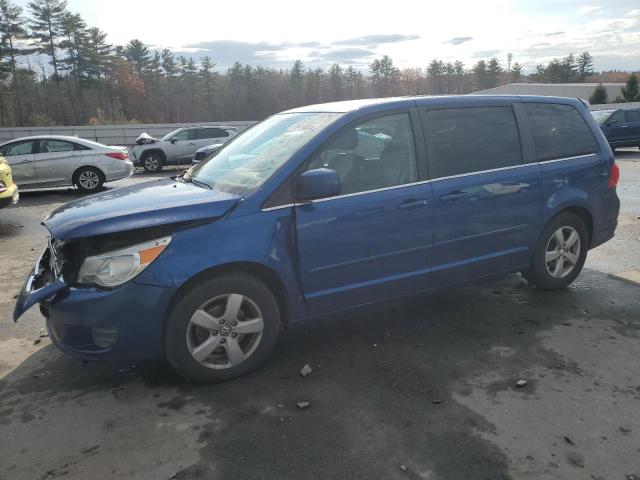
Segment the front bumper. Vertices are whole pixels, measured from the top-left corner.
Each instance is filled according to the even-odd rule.
[[[17,300],[13,316],[16,321],[26,310],[37,303],[47,320],[47,327],[54,344],[69,355],[85,360],[96,361],[130,362],[161,358],[163,354],[163,339],[165,315],[175,289],[141,284],[131,281],[113,290],[93,288],[76,288],[66,284],[56,267],[56,254],[52,255],[53,247],[51,243],[38,259]]]
[[[62,295],[58,294],[52,301],[45,300],[40,303],[41,310],[47,321],[47,326],[53,343],[64,352],[74,357],[91,361],[132,362],[157,359],[162,357],[164,352],[163,343],[164,321],[169,302],[174,292],[171,288],[151,286],[130,282],[114,290],[101,290],[93,288],[68,288]]]
[[[19,198],[19,194],[16,186],[15,188],[14,186],[13,191],[10,195],[4,196],[0,198],[0,208],[3,208],[8,207],[14,205],[18,202]]]

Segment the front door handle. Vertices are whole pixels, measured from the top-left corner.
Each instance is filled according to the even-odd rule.
[[[467,196],[467,192],[466,192],[459,190],[454,190],[444,195],[440,196],[440,200],[444,202],[455,201],[457,201],[462,199]]]
[[[428,201],[427,199],[412,199],[414,198],[406,200],[400,204],[398,208],[408,210],[410,210],[418,208],[427,206],[429,202]]]

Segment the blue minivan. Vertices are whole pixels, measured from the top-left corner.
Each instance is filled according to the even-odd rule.
[[[594,111],[591,113],[602,130],[610,145],[613,150],[619,147],[640,147],[640,108],[620,108],[622,109]]]
[[[237,136],[213,157],[177,177],[151,181],[82,198],[58,208],[43,222],[51,237],[18,298],[14,318],[38,302],[54,343],[67,354],[86,360],[133,361],[164,358],[182,375],[203,383],[229,379],[256,369],[270,355],[283,328],[300,320],[500,274],[519,272],[539,289],[557,289],[569,285],[581,271],[588,251],[613,237],[620,205],[616,191],[619,173],[607,141],[581,100],[567,98],[502,96],[445,96],[359,100],[308,106],[274,115]]]

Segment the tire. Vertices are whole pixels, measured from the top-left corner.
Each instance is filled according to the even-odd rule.
[[[161,170],[164,164],[164,160],[160,154],[155,152],[152,152],[147,154],[142,157],[141,162],[145,172],[150,173],[155,173]]]
[[[75,172],[73,180],[74,183],[80,191],[87,193],[94,193],[100,190],[105,181],[104,174],[98,169],[94,167],[81,167]]]
[[[554,290],[563,288],[572,283],[581,271],[585,262],[590,240],[586,226],[580,217],[571,213],[561,213],[549,221],[543,230],[536,244],[532,266],[529,270],[522,272],[523,276],[529,283],[545,290]]]
[[[276,345],[282,326],[280,311],[277,301],[271,290],[255,277],[241,273],[233,273],[211,278],[186,291],[177,301],[168,316],[165,331],[165,354],[168,362],[180,375],[199,383],[210,383],[228,380],[244,375],[258,368],[268,357]]]

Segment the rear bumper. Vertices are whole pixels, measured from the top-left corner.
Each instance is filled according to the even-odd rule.
[[[123,161],[118,161],[122,163],[122,167],[117,169],[112,169],[105,173],[106,180],[107,182],[129,177],[133,174],[134,166],[133,162],[129,160]]]
[[[141,285],[133,281],[117,289],[108,291],[91,288],[71,288],[56,295],[52,301],[42,301],[40,305],[42,313],[47,319],[47,325],[52,341],[59,349],[73,357],[88,361],[133,362],[158,359],[163,356],[164,349],[163,345],[164,321],[169,302],[174,292],[171,288]]]
[[[594,214],[594,218],[593,233],[590,248],[594,248],[604,243],[614,237],[618,222],[618,218],[620,207],[620,202],[615,189],[611,189],[601,196]]]

